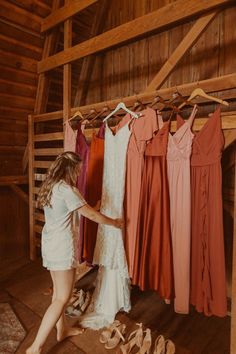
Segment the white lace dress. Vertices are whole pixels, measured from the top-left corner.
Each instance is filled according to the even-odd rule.
[[[95,329],[101,328],[113,322],[118,311],[123,310],[127,312],[131,309],[130,300],[130,282],[123,240],[123,235],[122,230],[106,225],[100,225],[99,224],[93,262],[100,265],[98,274],[96,287],[93,298],[93,312],[88,314],[82,319],[81,324],[84,327],[89,327]],[[125,185],[126,167],[126,158],[127,148],[131,132],[128,123],[118,130],[115,136],[106,124],[105,139],[104,165],[102,199],[100,212],[112,218],[119,218],[123,217],[123,205]]]

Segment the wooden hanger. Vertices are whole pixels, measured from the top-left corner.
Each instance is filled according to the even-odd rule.
[[[180,110],[183,107],[191,101],[196,97],[199,96],[213,101],[224,105],[227,106],[229,106],[229,104],[228,102],[213,96],[207,94],[204,90],[200,88],[196,88],[191,94],[189,98],[188,98],[186,102],[182,103],[179,107]]]
[[[176,91],[172,94],[172,98],[169,102],[173,104],[176,100],[179,101],[181,101],[181,105],[182,103],[186,103],[187,100],[178,90],[176,86]],[[187,104],[188,104],[194,107],[196,104],[197,103],[193,103],[190,99]]]
[[[172,111],[172,115],[175,112],[180,112],[179,108],[171,103],[172,102],[166,101],[160,96],[156,96],[153,101],[151,105],[149,106],[152,107],[157,103],[159,103],[163,104],[163,107],[158,111],[162,111],[165,108],[170,108]]]
[[[139,115],[128,109],[124,103],[122,102],[120,102],[112,112],[104,119],[103,118],[103,122],[107,121],[110,117],[112,117],[115,113],[121,109],[122,109],[128,113],[133,117],[137,119],[138,119],[140,115]]]
[[[69,122],[73,120],[78,117],[83,120],[84,118],[81,112],[79,110],[77,111],[76,112],[71,118],[66,121]],[[66,123],[65,121],[64,123]]]
[[[90,120],[90,124],[91,124],[97,119],[105,113],[110,111],[110,108],[107,106],[105,106],[101,111],[96,114],[98,115],[94,115],[96,116],[91,119],[93,120]]]
[[[133,110],[136,111],[138,108],[138,110],[142,110],[146,109],[146,106],[141,102],[142,101],[137,99],[137,102],[136,100],[133,106]]]

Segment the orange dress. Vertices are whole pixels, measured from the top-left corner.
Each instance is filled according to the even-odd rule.
[[[167,171],[167,163],[166,156],[170,122],[168,120],[159,130],[150,143],[146,146],[139,209],[139,216],[137,234],[137,241],[135,253],[135,259],[133,283],[140,286],[141,290],[156,290],[162,298],[169,299],[173,296],[173,277],[172,254],[170,223],[170,216],[169,193]],[[159,118],[159,127],[161,123],[160,116]]]
[[[206,124],[196,135],[193,141],[191,163],[191,181],[192,221],[191,270],[191,280],[190,299],[192,304],[196,307],[197,311],[202,312],[207,315],[227,316],[225,261],[223,225],[222,204],[222,183],[221,156],[224,145],[224,139],[221,127],[221,123],[220,106],[208,120]]]
[[[105,127],[101,127],[98,135],[95,134],[93,135],[90,147],[90,154],[88,164],[87,178],[86,185],[86,200],[90,206],[95,206],[98,201],[101,200],[102,188],[103,169],[104,151],[104,138],[102,135],[101,131]],[[97,232],[98,224],[86,218],[84,220],[84,232],[83,255],[83,259],[89,263],[92,264]]]

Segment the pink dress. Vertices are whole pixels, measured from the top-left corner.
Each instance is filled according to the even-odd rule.
[[[64,151],[70,151],[75,152],[76,140],[77,135],[75,131],[71,128],[69,121],[66,121],[65,124],[64,144]]]
[[[190,258],[191,222],[191,196],[190,173],[190,159],[192,148],[192,143],[194,135],[191,131],[191,127],[197,110],[196,106],[195,106],[188,120],[180,127],[177,126],[177,130],[173,135],[169,134],[167,157],[168,175],[170,198],[170,216],[171,224],[172,244],[175,292],[175,297],[174,306],[177,313],[187,314],[189,311],[190,275]],[[177,125],[180,118],[177,115]]]
[[[148,107],[140,113],[142,114],[138,119],[134,119],[132,126],[132,133],[130,138],[127,152],[126,173],[126,188],[124,205],[126,225],[125,232],[124,242],[130,277],[133,278],[133,274],[135,251],[137,236],[137,231],[140,195],[142,174],[144,163],[144,153],[148,142],[150,142],[154,135],[154,133],[158,131],[157,119],[155,110]],[[128,113],[117,126],[118,129],[132,119]]]

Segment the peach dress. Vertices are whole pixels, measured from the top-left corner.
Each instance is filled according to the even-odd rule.
[[[168,175],[170,198],[170,214],[171,224],[172,244],[174,279],[175,295],[174,308],[177,313],[187,314],[189,310],[190,274],[190,252],[191,230],[191,196],[190,173],[190,159],[192,148],[192,143],[194,135],[191,131],[191,127],[197,110],[195,105],[189,118],[173,135],[169,134],[167,157]],[[177,115],[177,122],[180,119]]]
[[[126,171],[126,187],[124,204],[126,225],[125,230],[124,242],[130,277],[133,278],[133,273],[135,252],[137,233],[138,216],[141,185],[142,174],[144,163],[144,153],[148,142],[150,142],[158,128],[156,113],[152,108],[147,107],[144,111],[138,112],[140,115],[139,119],[133,119],[132,132],[127,150]],[[131,116],[128,113],[117,126],[118,130],[129,121],[131,120]]]

